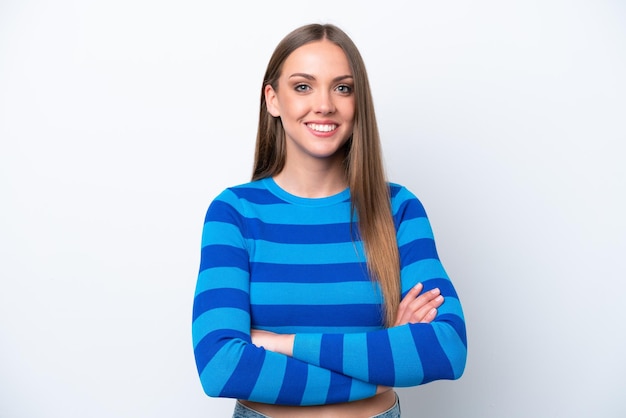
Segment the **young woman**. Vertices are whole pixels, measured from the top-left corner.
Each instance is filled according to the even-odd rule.
[[[281,40],[270,60],[263,83],[253,176],[252,182],[225,190],[209,205],[202,237],[201,264],[194,301],[193,322],[194,352],[202,386],[209,396],[238,398],[233,417],[400,417],[400,407],[393,386],[415,386],[438,379],[458,379],[465,370],[466,339],[463,313],[456,293],[439,260],[428,220],[420,201],[404,187],[385,181],[379,138],[369,84],[363,60],[350,38],[336,26],[311,24],[297,29]]]

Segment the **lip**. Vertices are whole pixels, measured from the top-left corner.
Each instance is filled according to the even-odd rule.
[[[333,121],[329,121],[325,120],[326,121],[310,121],[305,123],[305,125],[310,132],[317,136],[332,136],[336,132],[339,127],[339,124]]]

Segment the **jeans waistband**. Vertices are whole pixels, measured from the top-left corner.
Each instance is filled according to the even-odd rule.
[[[234,409],[233,418],[272,418],[252,409],[244,405],[237,401]],[[401,418],[401,413],[399,399],[396,393],[396,401],[394,405],[389,409],[379,414],[370,418]]]

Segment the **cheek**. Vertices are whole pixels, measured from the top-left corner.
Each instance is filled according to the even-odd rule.
[[[344,122],[351,133],[354,128],[354,122],[355,112],[352,111],[344,113]]]
[[[355,105],[354,100],[350,100],[345,103],[344,110],[343,112],[346,119],[353,120],[355,115]]]
[[[307,113],[307,107],[305,103],[301,100],[284,100],[282,106],[281,105],[282,110],[281,115],[286,118],[292,119],[300,117]]]

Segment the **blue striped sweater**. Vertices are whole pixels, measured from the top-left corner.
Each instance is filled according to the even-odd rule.
[[[402,186],[390,184],[392,208],[400,253],[402,296],[420,281],[426,290],[438,287],[446,300],[431,324],[410,324],[389,328],[383,327],[381,314],[382,298],[379,286],[369,278],[362,243],[354,237],[355,224],[350,216],[350,190],[325,198],[311,199],[294,196],[281,189],[271,178],[226,189],[210,204],[203,228],[200,268],[194,299],[192,332],[195,358],[202,386],[208,395],[244,399],[272,404],[311,405],[351,401],[373,396],[377,386],[413,386],[439,379],[457,379],[463,373],[466,356],[466,340],[464,318],[457,294],[438,258],[430,225],[423,207],[417,198]],[[280,333],[296,334],[292,357],[269,351],[252,345],[250,327]]]

